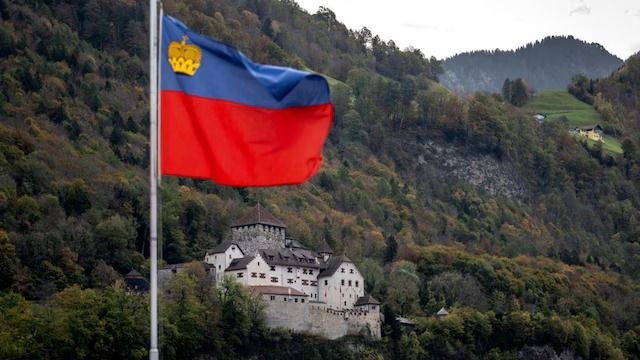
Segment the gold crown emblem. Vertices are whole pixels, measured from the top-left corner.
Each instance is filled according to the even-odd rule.
[[[169,44],[168,55],[169,59],[168,60],[171,65],[174,72],[179,74],[183,74],[193,76],[198,69],[200,65],[202,54],[201,50],[198,46],[190,44],[186,45],[187,36],[185,35],[180,43],[174,41]]]

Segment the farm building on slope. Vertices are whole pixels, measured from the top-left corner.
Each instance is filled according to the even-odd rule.
[[[583,126],[574,128],[573,132],[577,135],[583,136],[589,139],[602,142],[603,140],[602,134],[603,130],[601,126],[596,124],[596,125]]]

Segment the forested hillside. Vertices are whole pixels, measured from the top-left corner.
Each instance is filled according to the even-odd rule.
[[[552,36],[526,45],[515,50],[475,51],[456,55],[447,59],[442,63],[445,71],[441,77],[442,83],[452,90],[460,94],[478,91],[500,92],[504,79],[524,78],[537,91],[552,89],[565,89],[571,78],[577,74],[583,74],[590,78],[601,78],[609,76],[623,61],[611,54],[602,45],[595,43],[588,43],[572,37]]]
[[[525,110],[511,106],[497,95],[478,94],[462,99],[436,83],[442,64],[413,49],[404,51],[366,30],[348,30],[328,8],[309,15],[290,0],[167,0],[164,10],[203,34],[232,44],[256,61],[309,69],[329,76],[336,119],[325,150],[326,164],[312,181],[302,186],[266,189],[223,188],[206,181],[166,178],[162,181],[163,258],[168,264],[203,259],[204,251],[228,237],[228,224],[259,201],[288,225],[289,235],[314,248],[325,238],[335,251],[353,259],[366,277],[366,290],[385,303],[385,339],[375,344],[359,338],[333,342],[265,330],[258,301],[232,283],[213,291],[197,264],[169,285],[175,296],[161,299],[162,352],[168,358],[322,358],[326,359],[529,358],[540,352],[596,359],[640,358],[640,156],[638,133],[638,58],[631,58],[618,72],[594,85],[604,102],[595,109],[617,126],[625,154],[615,156],[576,142],[561,125],[551,122],[540,124]],[[0,358],[146,358],[148,298],[125,294],[121,277],[133,268],[148,275],[148,64],[147,3],[127,0],[0,0]],[[495,180],[507,176],[518,192],[492,192],[465,171],[450,172],[449,153],[461,158],[484,159],[505,169]],[[401,333],[391,314],[407,316],[419,323],[415,333]],[[444,305],[452,314],[443,321],[436,321],[432,314]],[[445,150],[426,158],[427,142]]]

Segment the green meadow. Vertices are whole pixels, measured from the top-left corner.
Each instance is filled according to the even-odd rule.
[[[584,126],[598,124],[602,125],[603,121],[602,117],[592,106],[580,101],[566,91],[544,91],[532,98],[524,107],[535,113],[539,113],[546,116],[546,121],[554,121],[563,116],[568,119],[568,125],[570,129],[579,126]],[[622,154],[622,149],[618,140],[608,135],[603,135],[604,141],[603,150],[616,154]],[[588,144],[595,144],[593,140],[588,140]]]

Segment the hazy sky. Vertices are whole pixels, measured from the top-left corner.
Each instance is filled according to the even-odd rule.
[[[301,7],[314,14],[320,5],[327,7],[335,12],[338,19],[352,29],[359,29],[365,26],[385,40],[392,39],[401,48],[411,45],[422,50],[428,56],[444,58],[463,51],[489,49],[513,49],[549,35],[572,35],[588,42],[599,42],[610,52],[623,59],[640,50],[640,0],[529,0],[524,1],[510,0],[383,0],[297,0]]]

